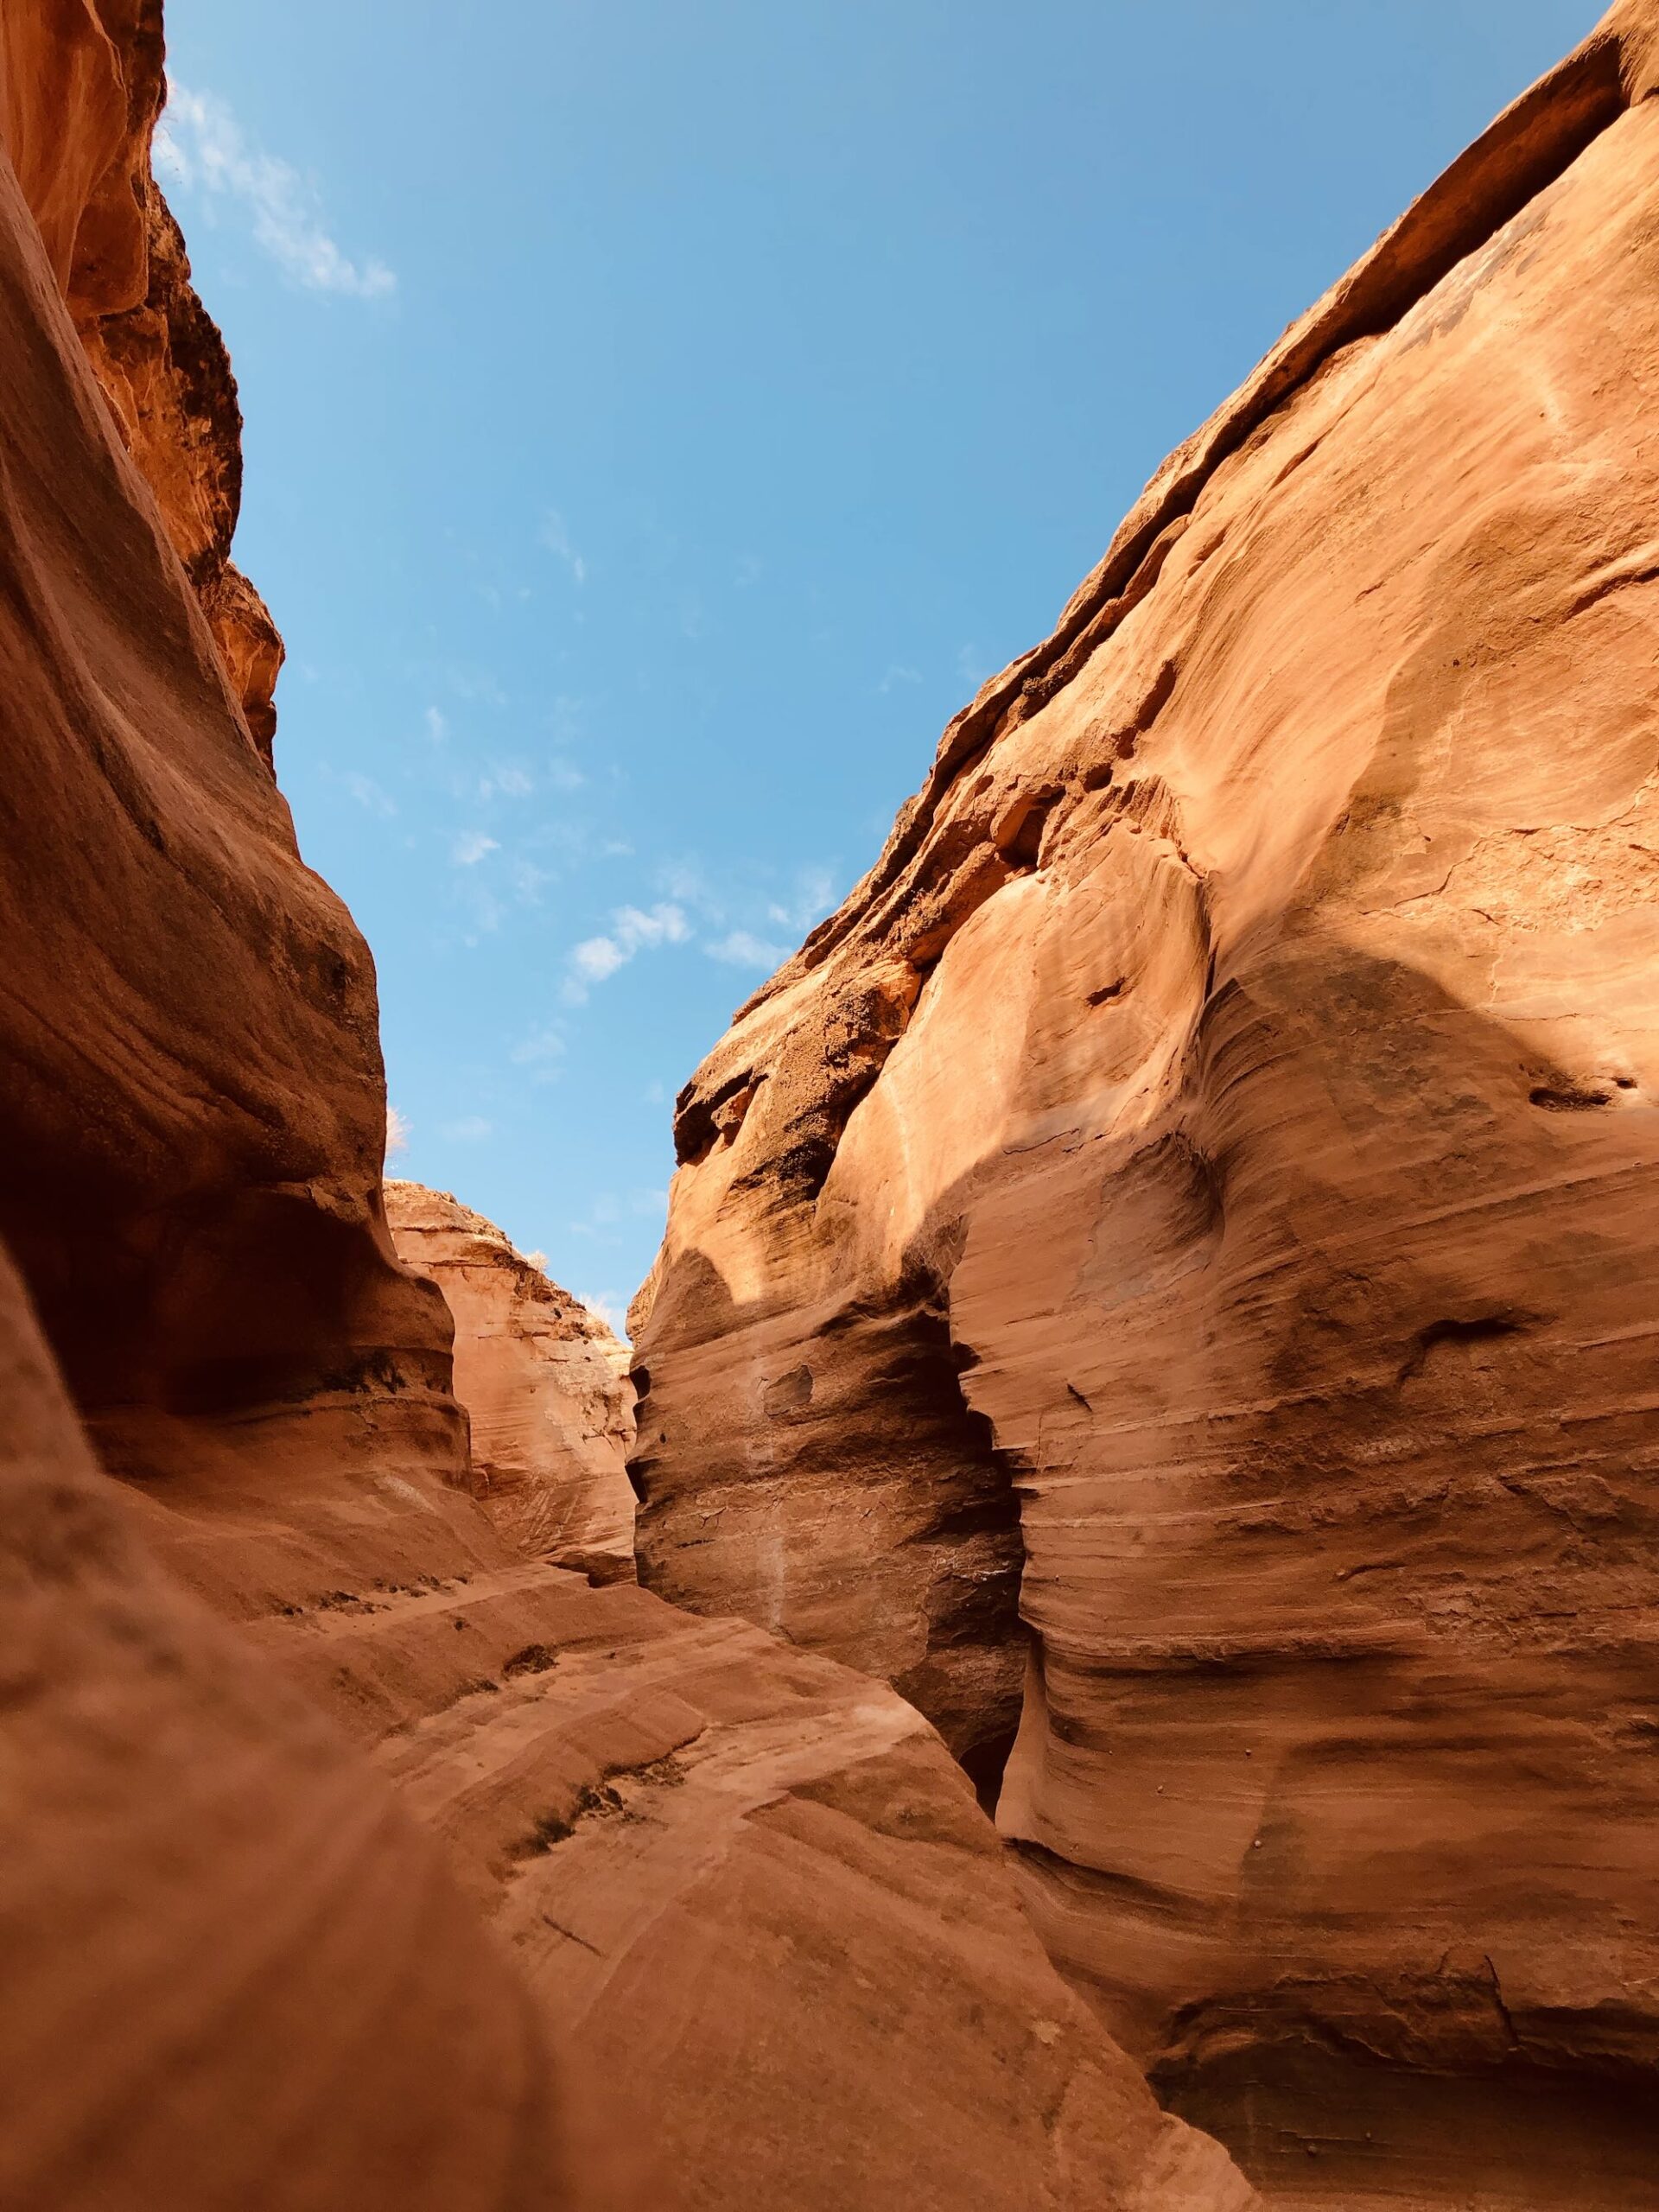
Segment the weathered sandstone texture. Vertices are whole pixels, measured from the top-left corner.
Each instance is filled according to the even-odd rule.
[[[634,1431],[627,1350],[601,1320],[518,1251],[495,1225],[449,1195],[394,1179],[385,1185],[387,1215],[397,1252],[407,1265],[439,1285],[454,1319],[454,1388],[471,1424],[470,1484],[493,1522],[516,1549],[604,1581],[634,1579],[634,1498],[625,1464]]]
[[[308,871],[176,542],[169,502],[197,478],[185,404],[124,442],[92,372],[109,333],[69,314],[96,238],[156,243],[143,137],[160,60],[153,10],[81,0],[4,0],[0,11],[0,679],[8,748],[0,819],[0,2200],[22,2212],[542,2212],[775,2207],[778,2212],[1241,2212],[1250,2191],[1217,2145],[1160,2112],[1135,2069],[1060,1979],[1022,1915],[1010,1866],[942,1743],[890,1689],[736,1624],[690,1620],[633,1586],[600,1589],[518,1547],[472,1494],[442,1295],[395,1256],[380,1187],[384,1109],[372,967],[347,915]],[[126,263],[100,314],[143,293]]]
[[[24,2212],[551,2212],[579,2202],[560,2151],[545,2024],[432,1846],[305,1696],[163,1575],[135,1538],[118,1488],[96,1469],[10,1262],[0,1254],[0,2202]]]
[[[165,522],[173,496],[200,458],[184,428],[170,463],[141,442],[124,451],[67,305],[113,312],[123,287],[80,273],[120,265],[127,289],[144,279],[149,156],[127,137],[128,93],[150,115],[159,59],[149,10],[118,52],[86,6],[28,5],[4,8],[3,132],[31,186],[26,202],[8,162],[0,176],[0,683],[6,709],[7,770],[0,796],[0,1221],[78,1405],[96,1420],[112,1462],[135,1474],[245,1452],[257,1426],[302,1450],[331,1427],[331,1452],[406,1437],[410,1460],[449,1467],[461,1427],[448,1390],[449,1325],[440,1296],[397,1265],[379,1200],[385,1112],[372,963],[341,905],[299,861],[289,814],[238,705]],[[220,426],[234,447],[234,404]]]
[[[641,1573],[664,1595],[746,1616],[892,1679],[984,1767],[1019,1717],[998,1811],[1048,1948],[1182,2111],[1210,2126],[1286,2202],[1532,2208],[1659,2205],[1659,8],[1627,4],[1458,162],[1159,474],[1050,639],[960,715],[872,873],[748,1007],[683,1094],[667,1241],[637,1309]]]
[[[631,1585],[594,1587],[580,1577],[522,1561],[440,1585],[378,1586],[269,1617],[250,1631],[276,1667],[355,1730],[409,1805],[448,1841],[457,1873],[507,1944],[586,2083],[607,2088],[613,2139],[651,2147],[641,2202],[729,2212],[760,2204],[789,2212],[1243,2212],[1255,2197],[1214,2142],[1160,2113],[1143,2082],[1051,1966],[1021,1910],[1007,1859],[936,1735],[892,1690],[731,1620],[694,1619]]]
[[[262,599],[229,558],[241,494],[241,417],[226,345],[193,289],[182,238],[150,172],[150,139],[164,92],[161,0],[16,0],[0,11],[0,126],[67,302],[124,440],[157,498],[169,539],[192,580],[253,736],[269,762],[276,721],[273,695],[283,647]]]

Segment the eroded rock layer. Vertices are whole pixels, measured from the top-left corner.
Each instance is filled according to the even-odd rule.
[[[156,440],[125,451],[86,360],[146,268],[157,215],[146,150],[161,68],[153,10],[130,8],[127,44],[114,44],[89,6],[4,9],[3,131],[32,192],[27,201],[8,162],[0,172],[0,682],[8,712],[0,882],[0,1220],[79,1406],[98,1420],[108,1454],[133,1474],[242,1449],[250,1421],[294,1439],[357,1426],[406,1433],[410,1457],[447,1472],[460,1451],[442,1299],[397,1264],[379,1202],[385,1109],[372,963],[345,909],[300,861],[288,812],[241,712],[175,544],[188,486],[206,471],[219,534],[227,544],[236,468],[234,398],[224,383],[217,430],[195,436],[194,400],[153,415]]]
[[[181,235],[150,173],[150,141],[164,92],[161,0],[17,0],[0,13],[0,127],[56,276],[122,437],[158,499],[171,543],[190,575],[251,733],[269,762],[275,727],[274,687],[283,658],[283,643],[257,592],[229,559],[241,495],[241,417],[226,345],[193,289]]]
[[[561,2147],[547,2025],[426,1838],[306,1698],[161,1573],[134,1535],[120,1491],[96,1469],[9,1261],[0,1253],[0,2201],[23,2212],[333,2212],[396,2204],[416,2212],[550,2212],[588,2202]]]
[[[400,1179],[386,1184],[387,1216],[400,1258],[441,1288],[455,1322],[454,1391],[470,1421],[470,1484],[496,1527],[521,1552],[607,1581],[634,1579],[634,1499],[625,1463],[634,1430],[627,1350],[601,1320],[519,1253],[493,1224],[446,1194]]]
[[[902,1684],[961,1746],[999,1740],[1017,1668],[1029,1669],[998,1813],[1048,1947],[1182,2110],[1204,2118],[1287,2202],[1569,2207],[1659,2204],[1659,1765],[1654,1762],[1659,1170],[1659,10],[1628,4],[1467,153],[1160,474],[1048,643],[991,683],[955,723],[873,873],[753,1002],[683,1094],[667,1241],[638,1307],[641,1572],[669,1597],[741,1611]]]

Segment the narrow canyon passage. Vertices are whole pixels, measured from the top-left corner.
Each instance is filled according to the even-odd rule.
[[[230,554],[241,483],[241,403],[150,161],[165,80],[160,0],[0,1],[0,671],[10,753],[0,789],[0,2201],[23,2212],[1659,2212],[1659,0],[1628,0],[1465,152],[1162,467],[1048,640],[981,688],[868,874],[747,1002],[679,1094],[664,1242],[621,1338],[462,1197],[391,1178],[375,965],[351,914],[302,859],[272,752],[281,639]]]

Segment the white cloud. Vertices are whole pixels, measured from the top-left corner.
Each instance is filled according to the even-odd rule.
[[[493,1123],[480,1116],[468,1116],[442,1125],[441,1133],[445,1139],[452,1142],[468,1143],[483,1141],[493,1134]]]
[[[387,1161],[406,1152],[410,1136],[410,1127],[407,1119],[400,1110],[389,1103],[386,1110],[386,1133],[385,1155]]]
[[[471,830],[461,834],[455,840],[452,848],[452,860],[454,865],[461,867],[471,867],[481,861],[490,853],[499,849],[497,841],[481,830]]]
[[[626,1307],[626,1301],[621,1294],[612,1290],[575,1294],[579,1303],[602,1320],[622,1342],[627,1343]]]
[[[575,973],[583,982],[591,983],[602,982],[626,964],[631,955],[614,939],[602,935],[578,944],[571,956],[571,965]]]
[[[957,664],[959,678],[976,693],[994,671],[993,668],[983,661],[979,648],[972,643],[963,645],[958,651]]]
[[[734,930],[721,938],[706,943],[702,948],[709,957],[736,966],[771,973],[789,957],[788,948],[766,941],[747,930]]]
[[[253,238],[293,282],[305,289],[368,299],[383,296],[395,289],[395,274],[379,259],[353,260],[345,253],[327,229],[315,187],[289,163],[248,143],[228,105],[212,93],[197,92],[169,77],[167,107],[155,136],[155,166],[167,180],[181,188],[238,204],[251,221]]]
[[[509,1058],[515,1065],[530,1069],[532,1082],[549,1083],[558,1080],[559,1065],[567,1049],[567,1039],[556,1022],[537,1027],[510,1050]]]
[[[896,664],[889,667],[876,687],[879,693],[884,695],[890,693],[901,684],[914,684],[920,682],[920,672],[913,667],[906,664]]]
[[[505,707],[512,702],[493,673],[451,661],[442,669],[442,673],[449,690],[457,697],[468,703],[480,703],[495,707]]]
[[[544,515],[538,534],[541,543],[565,564],[575,583],[580,586],[586,582],[587,563],[572,543],[563,518],[556,511],[549,510]]]
[[[538,904],[544,887],[556,880],[553,873],[522,858],[512,861],[510,870],[513,890],[522,904],[532,906]]]
[[[832,910],[836,880],[828,870],[818,867],[807,867],[798,870],[794,896],[785,901],[769,903],[766,918],[775,925],[802,933]]]
[[[705,872],[698,861],[688,858],[668,861],[657,870],[657,881],[671,899],[689,903],[704,910],[709,907],[709,900]]]
[[[582,941],[572,951],[562,994],[566,1004],[581,1005],[587,1001],[590,987],[608,979],[642,950],[689,940],[690,927],[680,906],[664,900],[646,910],[630,906],[614,911],[609,932]]]
[[[442,744],[448,735],[448,724],[445,716],[437,706],[430,705],[425,709],[424,719],[429,737],[432,742]]]
[[[395,815],[397,810],[395,803],[373,779],[359,772],[353,772],[346,774],[341,780],[349,795],[366,810],[385,818]]]

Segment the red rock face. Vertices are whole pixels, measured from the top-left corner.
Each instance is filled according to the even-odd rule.
[[[1163,469],[1048,642],[992,683],[957,721],[874,871],[754,1001],[681,1096],[679,1167],[663,1255],[638,1308],[642,1573],[664,1595],[741,1611],[900,1683],[962,1747],[994,1745],[1020,1708],[998,1814],[1048,1948],[1183,2109],[1296,2202],[1565,2206],[1656,2204],[1659,1773],[1650,1758],[1658,1440],[1646,1363],[1659,1319],[1656,933],[1659,105],[1652,100],[1656,10],[1632,4],[1493,127]]]
[[[124,441],[157,499],[172,546],[188,571],[251,734],[269,762],[276,722],[273,693],[284,648],[261,598],[229,558],[241,494],[241,416],[225,343],[193,289],[182,238],[150,172],[150,140],[164,93],[161,0],[17,0],[0,20],[0,128],[67,305]]]
[[[579,2201],[557,2139],[545,2029],[428,1840],[302,1694],[161,1573],[134,1538],[119,1490],[95,1468],[10,1263],[0,1255],[0,1739],[7,1783],[0,1796],[0,2202],[35,2211],[334,2212],[391,2202],[430,2212],[546,2212]]]
[[[240,713],[166,526],[164,507],[196,460],[156,470],[162,504],[118,441],[10,167],[0,177],[0,330],[5,400],[0,420],[0,675],[9,710],[0,921],[7,973],[0,1033],[0,1230],[16,1254],[73,1393],[124,1470],[136,1473],[243,1451],[256,1421],[304,1453],[326,1428],[400,1427],[414,1456],[447,1471],[460,1450],[442,1300],[397,1265],[379,1205],[384,1103],[372,962],[348,916],[299,860],[287,810]],[[110,145],[143,257],[137,191],[148,169],[128,140],[127,86],[155,79],[160,52],[139,38],[127,81],[88,10],[6,10],[5,114],[79,308],[108,308],[120,286],[79,272],[124,268],[95,191],[73,222],[77,195]],[[68,79],[70,127],[41,138],[41,99]]]
[[[499,1229],[448,1195],[400,1179],[386,1184],[387,1216],[400,1258],[441,1288],[455,1321],[454,1389],[470,1422],[470,1484],[495,1527],[523,1554],[587,1573],[597,1581],[634,1580],[634,1498],[625,1464],[634,1431],[627,1350],[601,1320],[515,1249]]]

